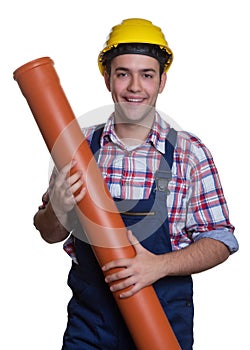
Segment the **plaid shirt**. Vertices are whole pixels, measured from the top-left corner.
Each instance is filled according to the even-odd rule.
[[[238,244],[233,234],[234,228],[229,221],[228,210],[217,170],[210,152],[196,136],[184,131],[178,131],[177,141],[174,152],[172,171],[172,179],[169,184],[170,193],[167,199],[167,208],[166,215],[168,215],[172,249],[177,250],[186,247],[194,241],[204,237],[210,237],[221,241],[227,245],[232,253],[238,250]],[[142,145],[132,148],[126,147],[118,138],[115,132],[113,115],[109,118],[104,128],[101,140],[101,146],[98,161],[99,167],[112,196],[123,199],[148,199],[154,180],[154,173],[159,167],[161,157],[165,152],[165,139],[171,127],[156,113],[155,121],[147,139]],[[72,236],[64,244],[65,251],[74,259],[74,248]],[[83,129],[84,136],[90,143],[95,127],[95,126]],[[43,207],[48,201],[48,191],[43,197]],[[53,175],[49,186],[53,186]]]

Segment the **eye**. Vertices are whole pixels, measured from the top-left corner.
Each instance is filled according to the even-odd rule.
[[[147,79],[152,79],[153,77],[153,75],[148,73],[144,73],[143,76]]]
[[[117,74],[116,74],[118,78],[122,78],[128,76],[128,73],[126,72],[117,72]]]

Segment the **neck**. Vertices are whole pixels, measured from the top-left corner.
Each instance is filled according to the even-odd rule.
[[[115,131],[118,137],[125,145],[132,146],[139,145],[145,142],[149,134],[151,129],[154,122],[154,113],[150,113],[145,117],[138,120],[129,120],[119,116],[119,113],[115,113]]]
[[[150,124],[148,123],[144,125],[140,124],[132,123],[116,123],[115,126],[115,131],[119,139],[126,145],[130,146],[134,146],[139,145],[145,142],[148,136],[152,126],[153,123],[152,120]]]

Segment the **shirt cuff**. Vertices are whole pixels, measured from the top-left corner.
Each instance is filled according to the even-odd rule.
[[[227,230],[223,229],[219,230],[213,230],[200,233],[197,236],[193,237],[194,241],[198,241],[199,239],[206,238],[211,238],[220,241],[225,244],[228,248],[231,254],[232,254],[238,251],[239,247],[239,246],[238,242],[233,233]]]

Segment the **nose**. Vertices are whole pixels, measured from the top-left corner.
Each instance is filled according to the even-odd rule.
[[[128,87],[128,91],[133,92],[133,93],[140,92],[141,90],[141,85],[140,80],[138,76],[131,76],[131,77]]]

